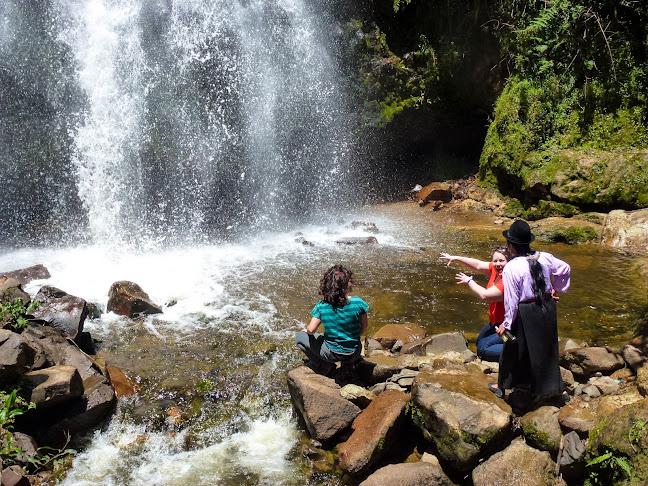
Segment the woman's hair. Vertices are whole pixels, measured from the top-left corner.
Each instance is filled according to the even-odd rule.
[[[546,284],[542,266],[531,250],[529,244],[519,244],[511,243],[514,247],[516,252],[516,256],[522,256],[526,257],[529,265],[530,273],[532,278],[534,295],[536,304],[541,305],[547,297],[545,290],[546,288]]]
[[[319,290],[319,294],[323,297],[323,301],[329,304],[334,308],[342,307],[346,304],[347,298],[346,294],[349,281],[352,281],[353,272],[349,269],[341,265],[334,265],[327,270],[320,281]]]
[[[500,253],[505,257],[507,261],[511,260],[512,256],[510,252],[507,247],[501,246],[502,247],[497,247],[492,250],[491,254],[491,258],[493,257],[495,253]]]

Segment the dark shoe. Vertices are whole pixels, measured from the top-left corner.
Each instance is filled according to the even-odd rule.
[[[568,393],[567,392],[563,392],[559,397],[559,402],[563,405],[565,405],[570,402],[570,397]]]
[[[319,367],[319,373],[325,376],[330,377],[333,375],[337,368],[336,363],[324,362],[322,362]]]
[[[495,396],[499,398],[503,398],[504,396],[504,394],[502,390],[498,388],[496,384],[494,383],[490,383],[488,386],[488,388],[491,392],[495,394]]]

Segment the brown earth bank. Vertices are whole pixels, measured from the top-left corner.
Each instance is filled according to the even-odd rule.
[[[569,340],[561,340],[560,370],[570,398],[555,397],[538,402],[523,389],[510,391],[502,400],[488,390],[488,383],[496,383],[499,365],[479,359],[469,348],[462,332],[428,335],[418,326],[392,324],[379,329],[373,336],[365,338],[365,359],[354,366],[340,366],[324,377],[303,364],[289,371],[287,379],[294,408],[311,441],[302,443],[302,453],[314,461],[314,470],[327,470],[340,476],[344,484],[367,486],[376,484],[423,485],[469,485],[532,484],[536,485],[629,484],[648,484],[648,345],[648,338],[639,325],[635,339],[618,348],[591,346]],[[530,222],[539,241],[571,243],[599,243],[643,260],[648,255],[648,210],[551,216]],[[512,202],[478,186],[475,179],[430,184],[409,193],[410,200],[433,211],[490,214],[494,219],[490,223],[507,227],[514,220],[507,209]]]

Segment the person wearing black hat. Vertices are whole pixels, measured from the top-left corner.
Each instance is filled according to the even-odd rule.
[[[529,246],[535,239],[528,224],[522,220],[516,220],[503,234],[507,241],[507,246],[513,257],[503,270],[505,319],[497,331],[500,336],[507,330],[517,337],[516,342],[507,341],[501,354],[498,384],[489,384],[489,389],[499,397],[503,397],[506,390],[522,385],[528,386],[536,404],[556,396],[564,401],[568,400],[559,367],[556,302],[554,292],[566,293],[570,284],[570,265],[546,252],[533,252]]]

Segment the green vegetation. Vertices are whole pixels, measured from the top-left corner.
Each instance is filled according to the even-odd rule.
[[[587,474],[587,478],[585,482],[585,486],[598,485],[609,485],[614,484],[631,474],[632,469],[625,457],[615,455],[609,451],[593,459],[586,464]]]
[[[4,326],[9,326],[18,331],[24,330],[29,324],[28,316],[37,308],[42,304],[36,301],[32,302],[27,306],[24,305],[22,299],[18,298],[16,302],[12,303],[10,302],[0,305],[0,323]]]
[[[505,61],[512,74],[497,102],[480,161],[480,178],[483,184],[495,186],[504,193],[524,195],[531,200],[537,199],[537,183],[546,189],[560,171],[564,170],[566,161],[561,159],[561,151],[572,148],[586,154],[590,150],[613,150],[628,154],[648,146],[646,93],[648,86],[648,69],[645,63],[648,52],[644,41],[648,28],[648,7],[644,2],[600,0],[556,0],[549,2],[507,0],[498,2],[498,22],[495,31],[501,40]],[[631,185],[636,193],[627,203],[632,207],[648,205],[648,200],[641,170],[618,183],[618,191],[623,191]],[[606,201],[594,201],[595,194],[607,186],[600,184],[589,189],[591,200],[579,200],[579,204],[615,205],[617,193]],[[607,165],[601,164],[598,169],[603,173]]]

